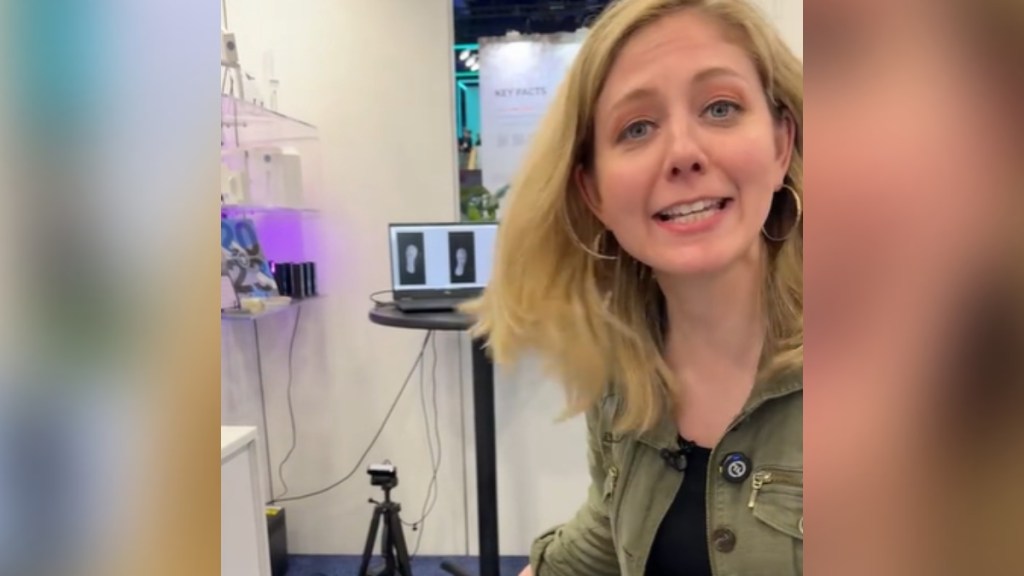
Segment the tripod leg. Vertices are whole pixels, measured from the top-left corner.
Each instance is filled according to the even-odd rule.
[[[396,576],[396,569],[394,551],[394,543],[391,519],[393,515],[392,509],[386,508],[383,513],[382,554],[385,561],[385,571],[378,576]]]
[[[398,572],[398,576],[412,576],[411,565],[411,560],[408,551],[399,514],[396,511],[388,516],[391,523],[391,530],[397,556]]]
[[[378,506],[374,511],[372,518],[368,535],[360,567],[357,576],[368,576],[369,563],[372,556],[377,533],[380,526],[381,517],[383,510]]]

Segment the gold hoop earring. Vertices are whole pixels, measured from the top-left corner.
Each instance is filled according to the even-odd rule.
[[[588,246],[580,240],[576,232],[566,211],[562,210],[562,218],[569,236],[573,243],[584,252],[593,257],[598,259],[609,260],[617,260],[616,256],[610,256],[600,253],[600,248],[605,237],[605,234],[609,232],[607,228],[603,229],[595,238],[592,243],[594,247],[592,248]]]
[[[602,247],[605,245],[610,232],[606,227],[595,237],[590,248],[585,247],[585,251],[596,258],[604,260],[618,260],[618,256],[611,256],[606,254],[602,251]]]
[[[783,242],[789,239],[798,228],[802,219],[802,202],[800,197],[795,188],[787,184],[783,184],[776,192],[777,193],[784,189],[790,192],[794,200],[796,207],[796,216],[793,224],[789,229],[786,234],[781,237],[773,237],[762,225],[762,234],[769,240],[776,242]]]
[[[610,256],[600,252],[600,248],[606,237],[609,230],[605,229],[595,237],[592,243],[593,247],[589,247],[580,240],[571,226],[568,229],[569,236],[572,240],[583,252],[597,259],[606,260],[617,260],[617,256]]]

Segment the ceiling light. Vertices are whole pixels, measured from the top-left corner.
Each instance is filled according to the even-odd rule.
[[[460,53],[459,58],[462,61],[466,61],[468,57],[469,59],[470,53],[468,50],[464,50]]]
[[[465,62],[466,66],[471,67],[475,65],[478,61],[476,55],[473,55]]]

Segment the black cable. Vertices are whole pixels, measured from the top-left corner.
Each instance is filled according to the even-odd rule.
[[[437,393],[438,389],[437,376],[437,371],[438,357],[435,340],[431,342],[432,350],[432,373],[431,377],[433,390],[433,408],[435,428],[435,440],[437,444],[438,463],[433,473],[433,480],[435,484],[435,490],[433,502],[427,512],[427,516],[431,513],[436,503],[439,490],[436,485],[437,481],[437,476],[440,466],[442,458],[442,448],[440,431],[439,426],[439,415]]]
[[[380,437],[405,391],[423,357],[432,332],[428,332],[423,341],[417,357],[404,382],[393,401],[384,419],[370,442],[350,472],[335,482],[319,490],[298,496],[275,500],[274,503],[302,500],[323,494],[335,488],[350,479],[358,470]]]
[[[432,475],[421,512],[421,517],[413,529],[418,530],[417,541],[411,556],[415,557],[419,550],[422,539],[424,523],[435,507],[439,495],[438,474],[442,460],[442,447],[439,426],[439,415],[437,399],[437,362],[436,337],[431,341],[432,355],[432,367],[431,371],[433,412],[434,418],[434,434],[437,445],[437,457],[436,461],[432,459]],[[427,438],[428,444],[432,444],[428,422]]]
[[[430,419],[427,408],[427,393],[425,375],[425,363],[421,362],[419,366],[420,390],[421,409],[423,415],[426,434],[425,437],[427,440],[432,470],[436,465],[437,459],[431,434]],[[423,518],[412,523],[403,521],[403,524],[410,527],[414,530],[418,530],[418,525],[422,522]],[[432,350],[435,345],[436,340],[436,336],[431,336]],[[428,490],[425,499],[425,504],[430,495],[430,489],[428,484]]]
[[[278,467],[278,473],[279,481],[285,490],[275,499],[284,497],[289,491],[288,487],[283,475],[283,470],[286,463],[287,463],[297,447],[297,428],[293,405],[292,393],[293,387],[293,360],[294,350],[302,309],[301,305],[296,308],[296,314],[289,345],[288,362],[287,401],[291,434],[291,444],[285,456],[280,463]]]
[[[383,301],[376,298],[378,296],[385,294],[393,294],[393,290],[387,289],[389,290],[382,290],[376,291],[370,294],[369,297],[371,301],[374,305],[378,307],[393,304],[393,297],[391,301]]]

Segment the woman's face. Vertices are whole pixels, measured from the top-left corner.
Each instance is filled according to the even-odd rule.
[[[406,247],[406,258],[410,261],[415,260],[418,254],[418,249],[415,245],[411,244]]]
[[[627,42],[612,66],[596,105],[594,139],[594,171],[577,173],[578,181],[598,219],[611,231],[624,250],[663,276],[715,272],[746,256],[756,255],[760,232],[770,210],[773,194],[782,185],[792,151],[792,127],[788,121],[776,121],[769,107],[756,68],[744,49],[729,41],[718,24],[697,11],[683,10],[645,27]]]
[[[458,248],[455,255],[457,264],[461,266],[465,264],[467,257],[467,253],[465,248]]]

